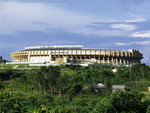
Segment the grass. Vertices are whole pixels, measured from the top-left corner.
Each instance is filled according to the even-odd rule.
[[[29,66],[29,64],[0,64],[0,68],[1,70],[10,69],[30,69],[28,68],[33,69],[38,69],[40,67],[36,66]]]
[[[150,82],[149,79],[142,79],[140,80],[131,82],[130,80],[130,82],[126,82],[127,87],[132,88],[130,89],[135,89],[139,91],[148,91],[148,86],[150,86]]]

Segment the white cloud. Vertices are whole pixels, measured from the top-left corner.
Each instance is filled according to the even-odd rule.
[[[26,30],[31,31],[33,30],[38,31],[51,32],[49,31],[50,29],[57,30],[65,30],[72,31],[72,29],[77,29],[83,30],[82,28],[87,25],[93,23],[91,22],[100,20],[100,18],[92,16],[93,15],[85,15],[69,11],[66,10],[62,8],[57,8],[52,6],[48,4],[49,5],[42,3],[29,3],[9,2],[0,2],[0,34],[3,34],[14,33],[18,31]]]
[[[150,30],[144,30],[146,31],[135,32],[130,35],[130,37],[137,37],[146,38],[150,38]]]
[[[40,3],[24,2],[26,3],[18,2],[14,2],[16,1],[10,2],[0,2],[0,34],[11,34],[16,33],[20,31],[33,31],[50,32],[61,31],[65,31],[73,33],[78,33],[86,35],[95,35],[100,36],[98,35],[107,36],[119,36],[123,35],[122,31],[116,30],[104,30],[104,28],[100,28],[96,30],[91,27],[87,27],[87,25],[93,25],[94,22],[108,22],[117,21],[119,20],[104,19],[98,16],[81,14],[81,13],[74,12],[60,8],[52,6],[51,4]]]
[[[0,0],[0,2],[12,1],[23,2],[71,2],[75,0]]]
[[[114,45],[120,46],[124,46],[137,45],[144,45],[142,46],[150,45],[150,41],[148,39],[147,41],[135,42],[124,43],[120,42],[115,42]]]
[[[119,30],[110,30],[104,29],[106,30],[101,29],[99,30],[95,30],[91,28],[88,28],[83,26],[82,28],[78,28],[70,29],[70,32],[77,33],[85,34],[86,35],[90,35],[103,36],[120,36],[125,35],[127,34]]]
[[[114,45],[121,46],[131,45],[128,43],[117,42],[115,43],[114,44]]]
[[[91,27],[86,27],[89,25],[93,25],[94,22],[103,22],[107,23],[116,22],[122,22],[127,20],[115,20],[102,18],[99,16],[91,15],[87,15],[67,10],[66,9],[52,6],[50,3],[34,2],[18,2],[14,0],[12,1],[4,2],[0,2],[0,34],[14,34],[20,31],[36,31],[47,32],[64,31],[74,33],[78,33],[86,35],[107,36],[127,36],[131,33],[129,32],[136,29],[136,25],[124,24],[114,24],[113,23],[112,28],[117,28],[116,30],[112,29],[112,30],[105,28],[99,27],[99,29],[94,29]]]
[[[150,45],[150,41],[143,41],[139,42],[136,42],[136,44],[143,45]]]
[[[113,24],[112,23],[111,28],[119,29],[133,31],[131,30],[136,30],[137,28],[137,26],[136,25],[124,24]]]
[[[138,18],[126,20],[125,22],[130,22],[128,23],[132,22],[130,23],[139,22],[145,22],[147,20],[145,18],[137,17]]]

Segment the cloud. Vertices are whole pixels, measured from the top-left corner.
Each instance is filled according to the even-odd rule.
[[[121,46],[127,46],[136,45],[140,45],[145,46],[150,45],[150,41],[149,40],[147,41],[135,42],[124,43],[120,42],[115,42],[114,45]]]
[[[112,0],[110,1],[116,3],[120,5],[120,9],[123,9],[127,11],[125,12],[130,12],[132,11],[130,10],[135,8],[135,5],[140,5],[146,2],[149,2],[149,0]],[[106,0],[108,1],[110,0]]]
[[[12,2],[0,2],[0,34],[14,34],[20,31],[37,31],[46,32],[51,33],[49,32],[65,31],[73,33],[80,33],[86,35],[96,35],[109,36],[113,34],[115,35],[113,36],[120,36],[122,31],[116,30],[109,30],[102,28],[95,30],[94,31],[92,27],[87,27],[87,25],[93,25],[94,22],[109,22],[113,20],[109,19],[104,19],[98,16],[81,14],[81,13],[74,12],[61,8],[55,7],[49,4],[41,3],[24,2],[26,3],[19,2],[16,2],[10,1]]]
[[[150,41],[143,41],[139,42],[136,42],[136,44],[143,45],[150,45]]]
[[[68,3],[69,2],[73,2],[75,0],[0,0],[0,2],[9,2],[9,1],[13,2],[11,1],[15,2],[13,1],[20,2],[60,2],[64,3],[62,2]]]
[[[145,21],[143,18],[139,18],[124,20],[110,19],[102,18],[102,16],[90,15],[75,12],[61,8],[53,6],[51,5],[53,4],[38,2],[19,2],[12,0],[14,1],[4,2],[0,2],[0,34],[15,34],[21,31],[37,31],[47,33],[63,31],[68,32],[79,34],[89,35],[102,36],[127,36],[132,33],[130,31],[134,30],[138,27],[136,25],[132,25],[123,23],[128,21],[132,22]],[[95,22],[99,22],[107,24],[107,26],[100,25],[96,26]],[[110,29],[109,25],[112,24],[111,27],[114,29]],[[118,22],[123,22],[120,24],[115,24]],[[56,1],[60,1],[62,0],[58,0]],[[96,29],[93,28],[96,27]]]
[[[144,30],[146,31],[141,31],[132,33],[130,36],[131,37],[135,37],[146,38],[150,38],[150,30]]]
[[[82,28],[87,25],[92,23],[93,21],[97,21],[101,19],[90,15],[85,15],[78,13],[69,11],[62,8],[53,7],[53,6],[42,3],[29,3],[9,2],[0,2],[0,34],[16,33],[18,31],[25,31],[23,30],[30,31],[37,31],[50,32],[51,30],[55,31],[59,30],[74,31],[71,29],[78,29],[83,30]]]
[[[131,23],[140,22],[145,22],[147,20],[145,18],[139,17],[134,17],[134,19],[128,19],[123,22]]]
[[[74,33],[78,33],[86,35],[90,35],[101,36],[105,36],[109,37],[116,36],[121,36],[127,34],[119,30],[114,30],[102,28],[96,29],[84,27],[82,28],[78,28],[70,29],[70,32]]]
[[[112,24],[111,27],[115,29],[129,30],[130,31],[138,29],[137,28],[137,26],[136,25],[124,24]]]
[[[123,4],[127,3],[125,4],[140,4],[144,2],[148,1],[150,0],[112,0],[119,3]]]
[[[124,46],[129,45],[131,44],[119,42],[115,42],[114,45],[120,46]]]

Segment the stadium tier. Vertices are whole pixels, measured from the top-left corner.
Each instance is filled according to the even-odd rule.
[[[37,63],[41,63],[60,64],[70,63],[73,64],[98,64],[117,65],[127,65],[138,64],[142,62],[140,61],[143,57],[143,56],[138,50],[132,49],[126,50],[128,51],[122,50],[117,50],[103,49],[85,48],[84,49],[82,45],[62,45],[56,46],[41,46],[27,47],[22,50],[21,50],[14,52],[11,53],[12,61],[13,62]]]

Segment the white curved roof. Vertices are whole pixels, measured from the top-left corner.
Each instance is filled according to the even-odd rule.
[[[83,45],[55,45],[51,46],[36,46],[26,47],[24,48],[25,50],[30,49],[47,49],[60,48],[66,48],[70,49],[75,48],[82,49],[83,47]]]

